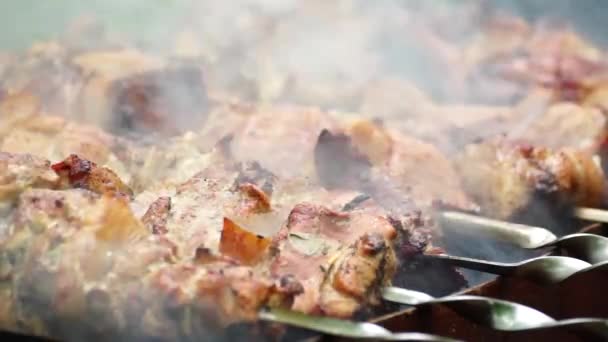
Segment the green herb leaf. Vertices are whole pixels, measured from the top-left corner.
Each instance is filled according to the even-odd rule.
[[[303,254],[311,256],[319,254],[328,249],[330,246],[325,239],[319,237],[318,235],[306,233],[290,233],[288,237],[291,245],[299,252]]]

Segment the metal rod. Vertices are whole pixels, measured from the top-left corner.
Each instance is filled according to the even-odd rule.
[[[608,211],[604,210],[597,209],[591,208],[579,207],[574,210],[574,216],[580,219],[591,221],[595,221],[599,222],[608,223]]]
[[[476,234],[484,234],[499,240],[509,242],[524,248],[535,248],[555,240],[558,238],[552,233],[544,228],[502,221],[454,211],[445,211],[438,214],[441,222],[448,225],[458,225],[459,231],[466,231],[468,227],[471,233]]]
[[[582,337],[604,340],[608,337],[608,320],[592,318],[580,318],[557,321],[536,309],[513,302],[486,297],[466,295],[457,295],[435,298],[421,292],[393,287],[385,287],[381,295],[387,300],[409,305],[445,305],[457,312],[463,317],[480,324],[499,331],[530,331],[542,329],[562,329],[574,332]]]
[[[270,308],[259,313],[259,318],[263,320],[280,323],[311,330],[326,334],[349,338],[367,339],[391,341],[418,341],[451,342],[458,342],[453,339],[429,334],[413,332],[392,332],[374,323],[360,322],[351,321],[319,316],[315,316],[284,309],[276,308]]]

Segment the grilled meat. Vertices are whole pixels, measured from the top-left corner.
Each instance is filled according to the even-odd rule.
[[[237,21],[219,37],[207,27],[180,35],[175,59],[103,42],[93,49],[81,40],[109,38],[96,24],[82,22],[65,41],[39,44],[26,53],[0,60],[0,141],[0,159],[0,265],[0,322],[11,329],[69,339],[151,338],[164,340],[205,338],[234,322],[253,320],[263,306],[285,307],[303,312],[343,318],[359,317],[381,307],[380,288],[392,284],[433,292],[424,281],[442,274],[442,295],[466,284],[454,269],[426,264],[422,254],[440,252],[431,241],[442,233],[431,218],[437,202],[460,209],[476,209],[471,197],[488,216],[525,221],[541,212],[565,212],[574,205],[599,206],[603,200],[603,175],[590,154],[605,155],[605,65],[600,52],[568,30],[546,31],[511,17],[495,18],[473,4],[462,14],[484,23],[483,31],[468,40],[461,37],[472,28],[466,25],[443,27],[404,10],[409,4],[388,7],[341,6],[315,1],[288,6],[269,14],[253,5],[227,11]],[[494,136],[502,130],[512,133],[507,139],[469,145],[453,164],[439,152],[451,153],[480,136]],[[325,31],[351,38],[339,46],[325,43]],[[391,61],[406,57],[417,70],[397,70]],[[333,111],[271,103],[277,101],[340,109]],[[411,84],[398,75],[404,73],[418,80]],[[300,29],[303,25],[319,29],[309,34]],[[425,83],[428,79],[440,80],[438,87]],[[377,47],[389,41],[390,52]],[[304,52],[323,50],[323,57]],[[363,15],[362,8],[374,11],[372,16]],[[235,94],[252,102],[231,99]]]
[[[6,328],[54,337],[73,337],[71,330],[63,331],[68,323],[86,318],[78,333],[104,336],[111,333],[127,337],[130,329],[136,329],[140,334],[165,338],[176,338],[192,329],[183,324],[206,324],[206,322],[181,322],[186,311],[192,310],[220,326],[235,320],[253,318],[263,304],[289,306],[294,296],[301,292],[301,287],[287,276],[274,278],[266,277],[250,267],[242,266],[229,259],[203,262],[185,249],[187,237],[183,238],[174,231],[163,232],[163,227],[174,227],[157,219],[151,230],[145,226],[154,211],[159,216],[164,199],[154,202],[145,215],[143,222],[136,218],[126,198],[96,193],[83,189],[47,190],[42,188],[58,186],[58,178],[48,164],[42,164],[24,156],[5,155],[7,161],[13,161],[13,167],[4,169],[3,176],[8,185],[26,184],[28,188],[17,188],[19,203],[14,213],[3,222],[2,257],[3,308],[1,320]],[[174,210],[177,216],[189,206],[187,200],[184,206],[177,202]],[[43,176],[42,167],[46,166],[48,177],[33,177],[37,174]],[[205,243],[197,248],[208,247],[213,240],[210,236]],[[20,172],[18,179],[13,172],[18,167]],[[204,207],[214,205],[203,202]]]
[[[96,164],[88,160],[83,159],[75,155],[71,155],[63,161],[52,165],[52,169],[60,176],[60,182],[68,187],[83,188],[101,194],[108,194],[118,196],[133,196],[132,190],[126,185],[122,181],[112,170],[104,167],[100,167]]]
[[[304,285],[304,293],[295,299],[294,309],[308,313],[325,314],[340,317],[350,317],[360,308],[367,304],[379,302],[379,288],[389,283],[395,271],[396,261],[393,245],[397,234],[390,222],[384,218],[358,212],[344,213],[336,212],[323,207],[307,204],[300,204],[293,209],[285,225],[277,235],[273,242],[270,269],[272,275],[282,275],[291,274]]]
[[[521,216],[538,217],[545,219],[561,212],[561,216],[573,205],[598,207],[603,203],[605,182],[602,170],[590,154],[568,148],[552,149],[521,143],[497,140],[484,142],[474,145],[469,145],[455,160],[456,167],[461,175],[464,187],[476,202],[482,204],[482,211],[486,215],[502,219],[516,219]],[[524,214],[537,205],[538,212]]]
[[[203,79],[201,65],[183,61],[168,61],[164,59],[147,55],[133,49],[115,48],[104,51],[74,51],[68,46],[61,46],[54,42],[45,45],[41,45],[26,54],[19,63],[11,63],[4,72],[1,87],[11,93],[29,93],[39,101],[44,111],[103,128],[109,131],[125,133],[124,129],[149,134],[172,135],[180,133],[201,125],[205,118],[208,108],[207,91]]]
[[[433,146],[365,120],[357,120],[349,123],[343,131],[334,133],[325,131],[320,134],[315,151],[315,159],[318,176],[325,186],[355,188],[370,195],[387,210],[399,213],[402,207],[406,212],[411,210],[413,203],[422,208],[429,208],[435,201],[440,200],[461,208],[469,208],[473,205],[468,201],[461,188],[459,179],[450,162]]]
[[[14,191],[3,234],[3,276],[7,301],[3,309],[8,328],[62,337],[61,322],[91,314],[101,319],[99,325],[84,322],[81,334],[96,336],[112,331],[122,336],[130,331],[173,339],[202,327],[188,318],[198,314],[219,327],[235,321],[251,319],[263,305],[285,306],[304,312],[347,318],[380,304],[379,289],[391,283],[401,262],[434,249],[429,242],[432,234],[419,234],[420,229],[434,230],[431,220],[421,226],[408,224],[410,218],[427,209],[435,199],[444,198],[456,203],[466,202],[448,162],[430,146],[368,122],[356,122],[341,126],[335,118],[320,111],[292,108],[242,107],[231,105],[210,114],[226,116],[228,124],[214,145],[204,133],[189,133],[160,144],[139,147],[106,134],[108,155],[97,156],[98,163],[74,154],[53,165],[22,155],[5,154],[8,161],[19,165],[19,173],[7,166],[6,183]],[[355,183],[330,185],[322,171],[328,163],[347,162],[355,155],[369,171],[362,187]],[[64,144],[65,126],[81,134],[90,131],[51,116],[41,116],[40,124],[58,123],[45,131],[14,120],[11,127],[38,134],[57,146]],[[423,175],[405,166],[403,158],[410,158],[417,165],[433,165],[446,185],[424,191]],[[147,172],[134,191],[105,165],[118,154],[125,173],[132,178]],[[25,326],[15,322],[44,308],[49,314],[30,319]],[[29,181],[16,188],[13,182],[26,176]],[[49,277],[48,286],[37,284],[41,276]],[[335,160],[345,147],[353,153]],[[282,147],[302,150],[298,156]],[[338,138],[333,149],[326,146]]]
[[[263,277],[250,268],[227,261],[220,260],[205,264],[178,258],[174,244],[164,237],[151,235],[130,212],[126,203],[117,199],[99,196],[84,190],[71,190],[59,191],[34,189],[24,192],[10,229],[12,234],[3,241],[3,314],[1,319],[6,327],[43,335],[60,337],[89,336],[108,338],[112,336],[129,336],[129,332],[168,339],[190,334],[197,325],[209,324],[218,328],[233,320],[252,319],[261,306],[271,302],[275,305],[289,306],[292,297],[300,291],[297,285],[285,289],[287,280]],[[76,331],[65,328],[76,321],[82,322]],[[191,314],[197,319],[190,321],[186,316]]]
[[[347,213],[338,212],[313,204],[297,204],[270,248],[260,248],[264,260],[247,266],[227,248],[234,240],[223,241],[224,237],[235,233],[227,230],[225,215],[241,218],[246,222],[252,216],[269,214],[268,196],[252,183],[240,183],[239,173],[219,172],[217,165],[201,173],[174,190],[170,197],[159,197],[150,204],[141,221],[137,219],[138,203],[149,197],[143,193],[130,205],[127,197],[117,197],[101,190],[101,195],[86,189],[47,190],[46,187],[59,188],[60,182],[49,163],[19,163],[24,175],[44,173],[36,170],[46,167],[51,182],[31,181],[26,188],[18,189],[18,207],[8,220],[2,241],[3,314],[0,320],[10,329],[54,337],[69,336],[65,324],[77,320],[81,323],[76,335],[92,337],[127,336],[132,333],[165,338],[177,338],[191,334],[205,324],[220,327],[234,321],[255,318],[255,313],[264,305],[284,306],[307,312],[321,313],[338,317],[349,317],[367,305],[378,305],[378,290],[389,283],[396,270],[397,232],[389,220],[360,209]],[[26,157],[6,155],[8,159],[28,161]],[[247,244],[247,232],[240,232],[246,237],[238,242]],[[186,317],[199,317],[194,322]]]

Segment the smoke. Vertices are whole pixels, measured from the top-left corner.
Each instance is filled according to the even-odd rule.
[[[101,0],[91,1],[65,0],[58,4],[47,1],[0,1],[0,41],[4,51],[18,51],[29,48],[33,42],[56,39],[79,48],[102,49],[109,46],[132,46],[165,58],[193,59],[202,63],[205,86],[211,97],[228,94],[251,102],[285,103],[317,106],[328,110],[355,111],[368,118],[380,118],[389,126],[449,146],[455,144],[443,131],[421,132],[424,125],[438,127],[455,121],[447,111],[424,122],[428,103],[440,105],[469,104],[482,98],[492,106],[513,104],[517,94],[485,96],[486,79],[472,94],[464,91],[467,75],[463,75],[466,59],[465,48],[483,36],[483,28],[494,15],[503,11],[511,11],[531,21],[562,18],[592,40],[602,44],[608,43],[606,35],[600,32],[608,6],[602,1],[548,1],[480,1],[318,0],[297,1],[279,0],[190,1],[186,0]],[[446,236],[446,250],[452,254],[502,261],[517,261],[532,255],[489,241],[456,234]],[[185,105],[170,107],[181,109],[193,103],[191,95],[177,87],[157,90]],[[196,130],[198,122],[186,108],[185,115],[175,114],[182,129]],[[115,131],[132,129],[124,120],[110,120],[124,126]],[[487,278],[471,273],[472,284]],[[399,103],[386,102],[392,92]],[[403,121],[410,123],[407,128],[397,126]]]

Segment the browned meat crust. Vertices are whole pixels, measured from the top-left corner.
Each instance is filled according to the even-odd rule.
[[[396,230],[385,209],[372,198],[355,204],[352,200],[362,194],[352,189],[325,190],[317,185],[274,175],[259,163],[233,160],[219,148],[208,153],[206,166],[194,176],[176,187],[168,186],[144,191],[131,200],[129,189],[112,170],[73,155],[55,165],[29,157],[5,154],[5,159],[21,167],[18,174],[10,174],[14,168],[5,169],[7,184],[12,185],[18,177],[28,180],[12,194],[19,204],[6,223],[7,228],[2,241],[2,283],[5,289],[1,320],[11,329],[52,336],[63,336],[60,325],[81,316],[98,318],[98,325],[85,319],[81,334],[99,336],[112,331],[124,337],[130,331],[167,338],[175,338],[197,328],[182,315],[200,315],[219,327],[235,321],[253,319],[260,308],[266,305],[283,306],[310,313],[349,317],[380,302],[379,289],[391,282],[398,265],[397,256],[421,254],[431,246],[423,241],[416,247],[404,247],[406,230]],[[270,244],[269,238],[250,233],[243,228],[254,225],[279,225],[286,222]],[[49,315],[31,315],[44,309]],[[407,221],[407,216],[401,216],[396,222]],[[349,211],[340,211],[348,202]],[[50,280],[42,285],[40,277]]]
[[[146,212],[142,217],[142,221],[145,226],[154,234],[160,235],[165,234],[168,232],[166,227],[167,221],[169,217],[171,208],[171,197],[165,196],[160,197],[151,204]]]
[[[261,274],[253,268],[220,259],[203,262],[182,258],[171,237],[150,234],[133,215],[125,201],[112,197],[104,197],[85,190],[51,190],[31,189],[21,193],[19,205],[9,226],[10,234],[2,240],[1,275],[3,304],[0,318],[4,327],[30,333],[59,337],[90,336],[105,338],[112,336],[129,336],[131,329],[139,334],[170,339],[189,333],[193,327],[183,324],[209,324],[218,328],[236,320],[253,319],[262,305],[290,306],[294,296],[303,290],[289,276],[272,278]],[[77,331],[63,331],[62,325],[81,321]],[[207,320],[202,322],[185,320],[184,314],[190,310],[197,317]]]
[[[532,146],[525,143],[517,143],[501,141],[489,141],[484,143],[469,146],[456,160],[457,167],[462,176],[465,188],[478,203],[483,203],[482,209],[484,214],[502,219],[509,219],[520,215],[528,209],[534,201],[546,201],[545,210],[562,210],[572,205],[597,207],[602,205],[604,198],[604,175],[599,165],[586,153],[567,148],[556,150]]]
[[[81,122],[98,125],[109,131],[125,133],[125,129],[131,131],[169,135],[183,132],[203,124],[209,106],[201,66],[187,61],[170,61],[147,55],[133,49],[113,48],[105,50],[81,52],[52,42],[40,45],[23,56],[20,63],[11,63],[4,72],[1,86],[13,93],[25,92],[34,96],[40,103],[41,110],[63,116]]]
[[[63,161],[52,165],[52,169],[60,176],[62,183],[69,187],[82,188],[101,194],[108,194],[116,196],[132,196],[134,192],[111,170],[104,167],[100,167],[96,164],[86,159],[82,159],[76,155],[71,155]]]
[[[286,224],[273,241],[270,263],[271,274],[276,275],[291,274],[304,285],[304,293],[295,298],[294,309],[308,313],[327,314],[340,317],[350,317],[361,308],[379,301],[379,288],[390,283],[396,268],[396,259],[393,247],[397,234],[390,222],[384,218],[360,212],[343,213],[332,211],[326,208],[309,204],[300,204],[295,207],[290,214]]]

